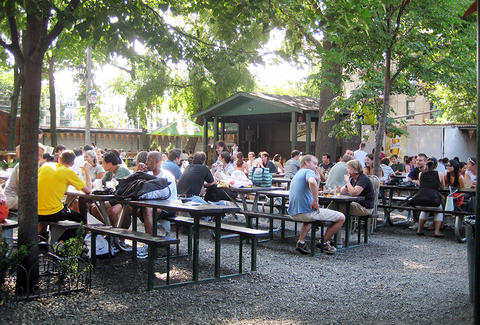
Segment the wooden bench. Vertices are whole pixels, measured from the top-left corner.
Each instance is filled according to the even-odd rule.
[[[136,242],[142,242],[148,245],[147,281],[147,290],[162,288],[166,287],[170,285],[170,245],[177,244],[179,243],[179,239],[159,236],[154,236],[149,234],[131,230],[102,225],[85,225],[85,229],[91,232],[91,246],[92,256],[91,260],[94,267],[96,263],[96,254],[92,253],[96,251],[96,235],[99,234],[117,237],[134,241],[132,253],[132,257],[135,263],[136,261]],[[167,271],[166,280],[166,285],[162,286],[154,286],[154,269],[155,249],[158,247],[166,247],[166,267]]]
[[[13,229],[17,227],[18,227],[18,221],[11,220],[7,219],[6,219],[2,222],[0,222],[1,236],[1,237],[5,239],[8,245],[11,246],[13,245]]]
[[[239,248],[239,263],[238,274],[243,274],[243,265],[242,261],[243,253],[243,241],[246,239],[250,239],[251,247],[251,270],[252,272],[256,271],[256,264],[257,248],[258,238],[267,236],[268,232],[266,231],[227,224],[221,224],[221,231],[223,232],[235,234],[239,235],[240,239]],[[167,219],[178,224],[186,226],[190,228],[194,225],[194,219],[190,217],[176,216]],[[215,223],[204,220],[199,220],[199,227],[214,230],[215,228]],[[191,252],[192,242],[191,232],[189,229],[188,238],[189,253]],[[178,237],[178,226],[177,228],[177,239]]]
[[[72,229],[73,230],[77,230],[80,225],[80,223],[72,221],[66,220],[61,220],[63,221],[53,222],[41,222],[41,224],[48,225],[50,230],[50,234],[48,242],[49,245],[52,246],[58,241],[65,231]]]

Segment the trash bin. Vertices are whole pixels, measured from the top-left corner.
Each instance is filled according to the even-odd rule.
[[[475,215],[466,217],[464,222],[466,234],[467,242],[467,257],[468,267],[469,289],[469,299],[473,304],[473,295],[475,268],[475,262],[474,264],[475,256]]]

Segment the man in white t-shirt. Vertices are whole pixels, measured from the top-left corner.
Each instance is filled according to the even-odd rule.
[[[163,162],[161,152],[153,151],[148,153],[146,164],[150,174],[157,177],[167,178],[169,182],[170,196],[166,201],[177,200],[177,190],[175,176],[174,178],[173,174],[166,170],[161,168]],[[144,224],[145,228],[145,232],[151,234],[153,233],[153,208],[145,208],[143,211]],[[158,223],[164,231],[166,236],[168,236],[170,232],[170,222],[167,220],[162,218],[162,216],[168,216],[168,214],[160,209],[158,209],[159,222]],[[145,244],[143,247],[138,249],[137,253],[137,257],[143,259],[148,257],[148,245]]]
[[[361,144],[360,142],[359,149],[355,151],[354,152],[354,159],[359,160],[362,165],[363,168],[365,168],[365,159],[367,155],[367,153],[365,150],[366,144],[362,142]]]

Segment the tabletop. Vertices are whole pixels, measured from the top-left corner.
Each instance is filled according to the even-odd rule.
[[[235,206],[226,206],[211,204],[196,204],[192,202],[188,203],[177,202],[161,200],[135,200],[131,201],[122,201],[130,205],[144,207],[159,208],[167,210],[179,211],[188,212],[192,214],[201,214],[203,215],[216,214],[235,213],[240,211],[240,208]]]

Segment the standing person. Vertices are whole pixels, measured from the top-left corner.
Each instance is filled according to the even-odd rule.
[[[301,161],[301,169],[296,173],[291,182],[289,196],[289,205],[288,212],[294,221],[307,222],[316,220],[321,221],[330,221],[333,223],[328,227],[324,237],[324,242],[318,242],[316,246],[322,248],[328,254],[335,254],[336,248],[331,246],[328,241],[343,225],[345,217],[342,213],[334,210],[326,209],[320,209],[318,203],[319,174],[318,171],[318,162],[317,158],[311,155],[305,155]],[[311,252],[305,239],[311,227],[311,223],[303,223],[299,237],[296,246],[296,250],[302,254],[310,254]]]
[[[286,179],[287,178],[292,179],[301,167],[300,160],[302,156],[302,152],[298,150],[293,150],[291,153],[291,157],[285,164],[284,170]]]
[[[363,141],[361,144],[360,142],[359,149],[355,151],[354,152],[354,159],[359,160],[363,168],[365,168],[365,159],[367,155],[367,152],[365,151],[366,145]]]
[[[439,191],[443,186],[443,179],[439,172],[435,170],[437,162],[432,159],[428,159],[422,169],[419,176],[419,182],[420,188],[412,200],[414,205],[417,206],[436,207],[441,209],[441,200]],[[445,236],[439,231],[443,222],[443,213],[434,213],[434,237],[441,237]],[[421,211],[419,218],[419,222],[417,231],[417,235],[424,235],[423,228],[427,218],[430,213],[429,212]]]
[[[55,222],[63,220],[68,220],[87,223],[87,220],[79,213],[71,210],[64,206],[62,201],[69,185],[71,185],[87,194],[91,192],[90,165],[85,165],[86,173],[86,182],[80,179],[76,173],[70,168],[74,165],[75,153],[70,150],[65,150],[60,157],[59,163],[46,163],[38,169],[38,222]]]
[[[179,166],[181,161],[181,155],[182,153],[180,149],[175,148],[168,151],[168,159],[161,165],[163,169],[167,170],[168,171],[174,176],[177,183],[182,174]]]
[[[260,152],[261,160],[259,167],[264,168],[268,168],[271,174],[277,173],[277,169],[274,163],[270,160],[269,161],[269,156],[268,152]]]

